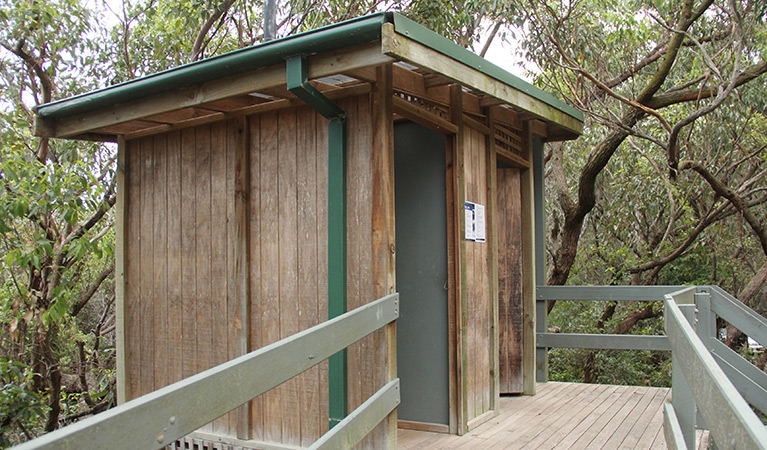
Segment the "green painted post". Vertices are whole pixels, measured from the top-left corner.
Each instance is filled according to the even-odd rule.
[[[346,227],[346,119],[344,111],[308,82],[308,71],[305,56],[295,55],[287,58],[286,65],[287,89],[328,120],[328,127],[328,318],[332,319],[345,313],[347,308],[346,269],[346,256],[347,250]],[[329,428],[333,427],[347,416],[347,353],[345,349],[329,358]]]
[[[328,315],[330,319],[345,314],[347,307],[346,258],[346,124],[344,120],[334,119],[329,121],[328,130],[328,248]],[[347,416],[347,353],[345,349],[329,358],[329,407],[330,429]]]

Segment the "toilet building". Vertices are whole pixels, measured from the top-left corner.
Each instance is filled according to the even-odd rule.
[[[536,233],[536,211],[541,215],[543,142],[574,139],[582,132],[582,113],[401,15],[388,12],[367,16],[232,52],[38,107],[36,135],[118,143],[117,264],[119,402],[127,401],[281,339],[391,293],[399,291],[401,310],[397,325],[397,374],[401,381],[400,427],[463,434],[497,414],[501,393],[535,394],[535,260],[543,257]],[[197,432],[198,438],[262,448],[295,448],[314,442],[343,410],[352,411],[387,382],[389,346],[382,330],[349,347],[344,361],[322,363]],[[395,438],[383,423],[362,444],[379,449]]]

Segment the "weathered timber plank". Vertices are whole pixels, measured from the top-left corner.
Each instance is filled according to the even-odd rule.
[[[617,426],[616,422],[620,423],[631,408],[639,401],[641,389],[634,387],[628,387],[617,401],[609,406],[595,422],[569,447],[574,450],[581,449],[599,448],[598,446],[594,447],[594,441],[598,438],[603,439],[603,435],[609,432]]]
[[[469,436],[479,436],[482,448],[502,447],[516,440],[510,439],[512,431],[515,435],[520,435],[530,428],[531,424],[549,411],[555,410],[571,393],[566,387],[554,386],[554,388],[540,399],[527,398],[521,397],[522,404],[518,403],[519,408],[515,411],[500,415],[497,419],[485,423],[476,428]],[[455,448],[463,450],[468,450],[477,447],[477,441],[465,440],[458,443]]]
[[[261,123],[260,116],[247,117],[247,124],[249,132],[248,146],[250,173],[249,200],[249,218],[248,243],[250,250],[249,279],[250,286],[248,300],[251,313],[247,316],[245,325],[250,331],[248,351],[262,347],[264,322],[262,321],[266,301],[262,299],[262,258],[261,225],[262,220],[261,197],[262,193],[261,176]],[[251,414],[250,419],[250,433],[252,439],[264,440],[264,399],[262,395],[250,401]]]
[[[153,258],[153,192],[155,185],[153,174],[154,156],[151,137],[140,142],[141,153],[138,162],[141,168],[140,182],[141,184],[139,241],[140,245],[139,313],[141,344],[141,351],[138,357],[140,378],[138,390],[133,395],[142,395],[154,389],[154,348],[153,309],[153,283],[154,279]]]
[[[668,393],[666,389],[657,388],[654,396],[640,417],[633,422],[628,432],[620,445],[624,448],[635,448],[644,435],[652,435],[658,426],[651,426],[654,420],[661,417],[658,413],[662,408]]]
[[[195,129],[195,159],[196,171],[195,202],[196,208],[195,212],[196,250],[195,258],[196,274],[195,280],[196,290],[196,319],[192,326],[196,328],[197,345],[196,352],[197,365],[196,372],[201,372],[210,368],[215,365],[215,349],[213,345],[213,332],[212,328],[215,321],[212,317],[212,305],[213,299],[211,266],[212,240],[212,205],[213,201],[211,193],[212,176],[211,167],[211,129],[208,125]],[[213,424],[209,424],[204,429],[213,430]]]
[[[181,244],[182,312],[181,316],[182,326],[182,376],[185,378],[197,373],[197,352],[196,301],[197,297],[196,284],[196,237],[195,218],[197,209],[196,190],[197,173],[196,168],[196,135],[193,129],[181,131],[181,200],[183,207],[181,213]]]
[[[392,64],[376,67],[372,98],[372,127],[373,131],[371,151],[372,189],[371,199],[372,241],[373,265],[372,269],[373,283],[373,296],[378,297],[395,292],[395,275],[396,271],[394,245],[394,177],[392,98]],[[374,385],[378,388],[397,376],[396,368],[396,324],[389,324],[385,329],[375,332],[373,345],[376,367]],[[384,442],[390,450],[397,449],[397,413],[395,409],[373,432],[374,442]]]
[[[611,436],[602,444],[600,444],[602,448],[618,448],[623,446],[623,443],[628,436],[634,425],[636,425],[650,406],[660,407],[661,403],[653,404],[654,395],[642,395],[639,401],[620,424],[615,428]],[[638,431],[640,434],[643,430]]]
[[[399,97],[393,96],[393,112],[401,115],[428,128],[434,129],[439,132],[446,134],[450,134],[457,133],[457,127],[452,123],[446,120],[424,108],[409,102]]]
[[[318,193],[317,188],[317,154],[316,131],[318,121],[316,113],[309,108],[302,108],[298,110],[296,130],[298,150],[297,182],[298,242],[298,287],[299,329],[304,330],[320,322],[317,305],[318,265],[321,264],[318,249],[317,214]],[[308,446],[320,437],[319,408],[320,383],[318,366],[301,375],[299,382],[300,402],[299,409],[302,414],[300,438],[302,446]]]
[[[195,185],[197,180],[196,149],[196,135],[193,129],[181,131],[181,201],[184,206],[181,211],[181,252],[184,256],[181,260],[182,330],[182,376],[185,378],[197,373],[197,329],[195,325],[197,321],[197,287],[195,283],[197,276],[196,260],[197,246],[195,227],[195,214],[197,210],[196,191]]]
[[[183,379],[183,334],[182,267],[182,200],[181,177],[181,136],[179,132],[168,134],[167,151],[167,281],[168,308],[167,327],[168,332],[166,349],[168,384]]]
[[[226,192],[227,236],[227,259],[228,295],[227,308],[229,320],[233,330],[228,341],[228,360],[246,354],[251,350],[250,341],[251,328],[247,325],[251,316],[250,299],[249,268],[251,264],[251,258],[249,242],[249,225],[251,212],[249,203],[250,197],[250,177],[249,128],[247,118],[243,117],[228,121],[227,126],[227,183]],[[230,415],[230,433],[241,439],[250,439],[252,435],[250,422],[252,402],[247,402]]]
[[[356,162],[357,171],[355,177],[358,184],[357,192],[359,203],[356,212],[359,231],[356,247],[360,258],[358,267],[359,295],[355,306],[366,304],[376,298],[374,291],[373,278],[372,193],[372,132],[371,99],[369,95],[355,97],[356,109],[356,115],[351,120],[351,124],[356,135],[354,147],[350,147],[350,153],[356,153],[358,158]],[[385,368],[375,366],[373,336],[369,335],[359,341],[359,361],[360,398],[351,402],[361,404],[378,391],[379,386],[374,384],[377,372]],[[376,442],[377,435],[371,435],[361,439],[360,448],[375,449],[380,448],[380,443]],[[348,186],[353,185],[349,179]],[[355,246],[350,241],[350,247]]]
[[[522,215],[520,176],[519,169],[497,169],[499,230],[498,257],[499,312],[500,316],[499,334],[501,338],[500,367],[501,393],[521,393],[523,389],[523,317],[524,313],[523,304]]]
[[[523,320],[522,324],[523,356],[523,394],[528,395],[536,395],[536,342],[535,338],[536,326],[536,276],[545,274],[536,274],[535,258],[536,250],[534,218],[535,214],[534,171],[530,170],[533,160],[532,136],[528,130],[523,133],[524,154],[529,168],[521,172],[520,188],[521,192],[521,204],[522,262],[522,300]],[[503,108],[498,108],[495,112],[497,120],[502,114]]]
[[[228,360],[228,348],[231,325],[223,326],[220,320],[228,320],[229,278],[227,272],[227,251],[229,235],[227,216],[227,183],[231,175],[227,171],[227,126],[224,121],[211,125],[211,138],[210,169],[211,177],[210,212],[211,216],[210,237],[210,284],[211,288],[210,311],[211,340],[211,351],[210,362],[211,366],[220,364]],[[212,423],[214,433],[229,434],[234,431],[229,429],[229,417],[222,417]]]
[[[573,443],[580,435],[577,430],[587,428],[588,419],[593,412],[597,410],[610,401],[611,398],[617,398],[619,394],[616,394],[617,386],[600,386],[589,399],[588,403],[584,404],[577,411],[573,411],[569,417],[564,418],[568,421],[558,423],[554,430],[551,432],[549,437],[540,443],[539,448],[546,449],[554,448],[554,446],[559,446],[566,448],[568,442]]]
[[[262,347],[280,339],[280,313],[279,292],[280,277],[279,270],[279,243],[277,237],[279,233],[279,185],[278,172],[279,168],[278,123],[276,115],[262,115],[261,120],[261,173],[260,177],[261,195],[260,207],[261,223],[261,264],[262,276],[261,281]],[[263,440],[270,442],[282,442],[282,421],[281,386],[264,394],[263,419],[264,423]]]
[[[168,313],[168,293],[167,266],[168,262],[167,245],[167,136],[162,135],[152,138],[153,156],[154,162],[152,174],[153,184],[152,195],[153,221],[152,240],[153,272],[154,280],[148,280],[153,287],[153,299],[151,303],[152,317],[148,323],[153,330],[153,338],[154,354],[165,356],[171,349],[167,347],[168,343],[168,325],[167,321]],[[156,360],[154,364],[153,383],[152,390],[169,385],[168,372],[163,361]]]
[[[121,404],[127,400],[128,384],[126,337],[126,304],[125,300],[126,292],[126,231],[127,207],[126,202],[128,198],[126,191],[128,184],[126,171],[127,155],[126,143],[124,139],[119,139],[117,150],[116,191],[115,216],[115,317],[116,330],[115,335],[117,392],[117,402]]]
[[[449,239],[453,240],[455,250],[453,259],[455,318],[455,394],[455,402],[450,409],[456,411],[455,430],[460,435],[466,433],[469,414],[468,381],[469,372],[467,351],[468,335],[468,291],[465,284],[467,279],[467,246],[464,238],[465,226],[463,206],[466,199],[466,156],[464,146],[464,139],[461,85],[450,85],[450,110],[451,122],[458,127],[458,131],[450,140],[452,148],[452,167],[453,175],[449,181],[452,183],[452,204],[457,206],[453,215],[454,233]],[[448,265],[449,271],[451,266],[449,261]]]
[[[574,390],[537,416],[535,421],[526,427],[518,433],[515,433],[515,439],[505,443],[496,445],[498,449],[502,448],[505,450],[516,450],[524,447],[531,448],[539,448],[540,444],[548,438],[551,432],[559,428],[563,417],[565,417],[573,411],[577,411],[585,407],[589,404],[594,393],[598,391],[599,386],[595,385],[585,385],[579,390]]]
[[[126,140],[177,130],[238,118],[248,115],[261,114],[287,108],[298,107],[304,105],[303,101],[295,99],[284,99],[267,101],[251,104],[227,111],[189,119],[171,124],[166,124],[145,128],[125,134]],[[353,96],[363,94],[369,92],[372,88],[367,84],[360,84],[343,88],[327,91],[326,96],[331,99],[338,99],[349,96]]]
[[[278,180],[279,202],[278,206],[279,224],[279,294],[280,312],[279,316],[280,338],[285,338],[299,331],[297,292],[298,277],[297,272],[298,265],[297,258],[298,239],[297,232],[297,205],[296,176],[297,154],[296,131],[296,110],[292,108],[278,112]],[[282,430],[281,444],[300,445],[301,416],[298,379],[288,380],[281,388]]]

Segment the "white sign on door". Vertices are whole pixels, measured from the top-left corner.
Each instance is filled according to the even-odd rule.
[[[486,242],[485,207],[484,205],[466,201],[465,204],[465,239],[470,241],[479,242]]]

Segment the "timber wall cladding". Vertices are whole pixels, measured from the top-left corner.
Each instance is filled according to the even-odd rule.
[[[307,107],[293,108],[126,142],[126,337],[129,398],[136,397],[236,357],[237,336],[242,334],[236,312],[234,277],[235,267],[234,166],[237,146],[245,145],[249,154],[249,287],[250,317],[248,322],[249,352],[327,320],[327,121]],[[373,172],[371,100],[367,95],[337,101],[348,114],[348,204],[348,310],[375,300],[373,269],[374,260],[390,257],[374,250],[372,235],[373,207]],[[327,362],[323,363],[252,401],[250,421],[253,439],[304,446],[314,441],[327,430]],[[381,330],[348,348],[348,407],[353,410],[386,383],[386,342]],[[205,427],[207,432],[235,436],[237,422],[234,412]],[[372,449],[387,436],[381,425],[360,446]]]
[[[497,169],[497,184],[498,250],[498,260],[499,274],[498,278],[499,312],[499,339],[500,353],[499,372],[501,393],[521,393],[523,389],[522,356],[523,348],[523,309],[522,298],[523,294],[522,271],[522,207],[520,170],[513,168]]]
[[[467,397],[469,421],[492,409],[491,395],[494,391],[494,380],[491,376],[492,365],[491,346],[492,329],[489,269],[489,244],[466,241],[466,277],[468,325],[466,330],[467,336]],[[465,125],[463,136],[463,143],[465,163],[465,200],[485,205],[489,214],[486,136],[477,130]],[[492,239],[491,233],[487,233],[488,239]]]

